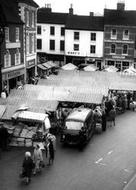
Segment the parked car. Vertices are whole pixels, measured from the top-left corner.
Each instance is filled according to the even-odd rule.
[[[64,126],[62,130],[61,137],[61,142],[68,144],[74,144],[83,145],[89,141],[93,135],[94,133],[95,127],[94,118],[94,114],[93,110],[92,110],[88,108],[77,108],[79,109],[74,109],[67,117],[65,120],[65,122]]]

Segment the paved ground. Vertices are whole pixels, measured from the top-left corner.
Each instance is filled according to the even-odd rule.
[[[27,186],[23,183],[22,183],[18,177],[20,171],[24,153],[27,149],[17,148],[11,148],[11,150],[7,152],[3,152],[2,157],[0,161],[0,190],[21,190],[25,189],[34,190],[76,190],[102,190],[100,189],[109,190],[122,190],[129,182],[132,178],[136,172],[136,117],[136,112],[129,111],[124,114],[118,116],[116,122],[116,127],[109,127],[105,133],[97,133],[89,143],[82,151],[76,148],[62,146],[58,139],[57,147],[57,151],[55,157],[55,161],[53,165],[45,167],[41,174],[32,178],[31,184]],[[48,161],[45,159],[46,165]]]

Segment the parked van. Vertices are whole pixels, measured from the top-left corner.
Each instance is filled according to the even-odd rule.
[[[92,110],[88,108],[77,108],[79,109],[74,109],[67,117],[65,121],[65,124],[62,131],[61,138],[61,142],[68,144],[81,144],[81,145],[86,143],[93,135],[95,128],[94,118],[94,114],[93,110]]]

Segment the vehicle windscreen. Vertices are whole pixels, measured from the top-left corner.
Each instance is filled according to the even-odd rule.
[[[74,121],[66,121],[66,129],[73,130],[81,130],[82,126],[83,128],[83,123],[82,122]]]

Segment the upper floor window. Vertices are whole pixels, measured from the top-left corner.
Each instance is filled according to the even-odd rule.
[[[16,27],[16,42],[20,41],[19,40],[19,27]]]
[[[128,45],[123,45],[123,52],[121,53],[125,54],[128,54]]]
[[[30,20],[29,11],[27,9],[26,14],[26,26],[29,26]]]
[[[27,32],[26,37],[26,53],[28,56],[29,52],[29,34]]]
[[[34,53],[34,44],[35,46],[34,41],[35,43],[34,38],[34,34],[32,34],[32,36],[31,41],[32,39],[31,43],[32,49],[32,53]]]
[[[74,51],[79,51],[79,44],[74,44]]]
[[[55,40],[50,40],[50,50],[55,50]]]
[[[11,65],[11,56],[9,52],[9,50],[7,50],[5,55],[4,56],[4,68],[10,67]]]
[[[115,44],[112,44],[111,47],[111,53],[114,54],[116,53],[116,48]]]
[[[42,49],[42,40],[41,39],[37,39],[37,49]]]
[[[41,26],[37,26],[37,34],[41,34]]]
[[[96,53],[96,46],[95,45],[91,45],[90,48],[90,53],[94,53],[92,54]]]
[[[64,36],[65,35],[65,31],[64,27],[61,27],[61,36]]]
[[[74,40],[79,40],[79,32],[74,32]]]
[[[8,42],[9,42],[9,28],[7,27],[5,27],[5,41]]]
[[[64,51],[64,40],[61,40],[60,43],[60,51]]]
[[[55,28],[56,27],[52,26],[50,28],[50,35],[55,35]]]
[[[33,11],[32,13],[32,27],[36,26],[35,25],[35,15]]]
[[[91,33],[91,41],[96,41],[96,33]]]
[[[116,39],[117,37],[117,30],[116,29],[112,29],[111,32],[111,39]]]
[[[124,40],[128,40],[129,38],[129,31],[128,30],[124,30],[123,33],[123,38]]]
[[[18,48],[15,55],[15,65],[19,65],[20,63],[20,53]]]

